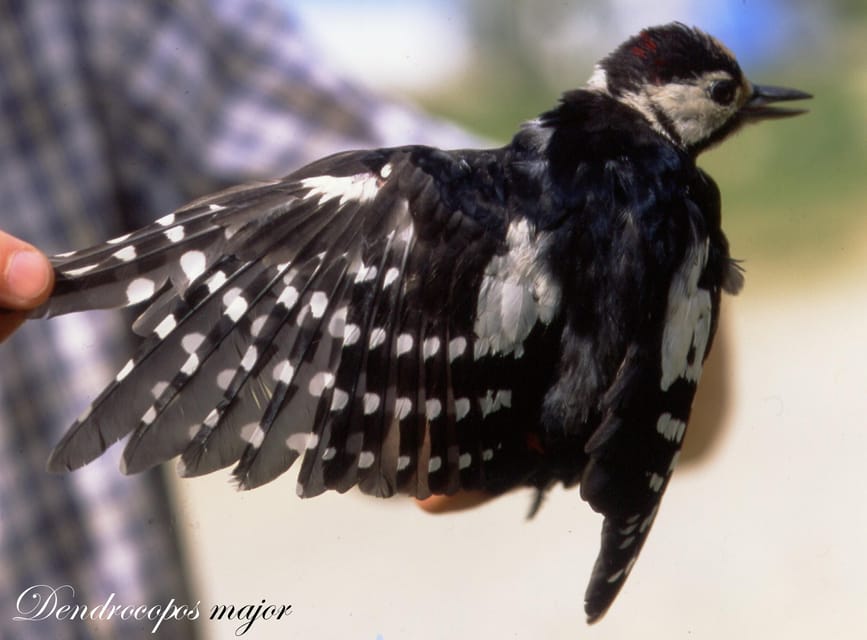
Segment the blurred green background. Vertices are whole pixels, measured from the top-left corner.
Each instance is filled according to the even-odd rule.
[[[717,180],[723,194],[724,224],[736,257],[744,260],[751,282],[800,285],[802,273],[822,278],[828,269],[844,267],[861,256],[852,255],[852,239],[862,239],[861,249],[867,249],[867,7],[863,0],[841,0],[821,5],[793,2],[781,6],[743,36],[746,50],[776,39],[773,49],[746,58],[722,33],[718,36],[732,47],[753,82],[796,87],[814,94],[808,116],[751,127],[700,157],[700,164]],[[473,64],[450,83],[416,96],[428,109],[459,122],[495,140],[507,140],[520,122],[550,107],[563,90],[583,84],[595,60],[606,51],[597,48],[564,60],[542,60],[538,52],[545,37],[544,25],[555,25],[586,4],[544,1],[494,3],[468,0],[473,32]],[[742,2],[740,20],[760,19],[750,2]],[[797,263],[798,280],[787,279],[792,263]],[[542,69],[546,62],[557,68],[556,79]],[[610,47],[619,41],[616,27],[612,31]],[[527,34],[528,17],[539,27]],[[698,24],[715,34],[712,27]]]
[[[724,197],[724,224],[735,252],[750,272],[750,286],[801,284],[804,277],[823,278],[828,269],[844,267],[861,256],[852,256],[852,239],[867,238],[867,55],[867,1],[835,0],[828,2],[757,0],[727,0],[711,3],[683,0],[659,0],[653,3],[618,0],[600,2],[552,0],[450,0],[404,3],[393,0],[297,0],[292,4],[323,47],[353,78],[375,84],[384,78],[387,91],[400,97],[410,94],[420,105],[495,141],[507,141],[520,123],[551,107],[563,91],[583,85],[595,61],[641,27],[677,19],[712,32],[733,49],[748,76],[756,82],[796,87],[814,94],[810,116],[753,127],[702,156],[701,163],[717,180]],[[798,278],[791,281],[793,263],[798,265]]]

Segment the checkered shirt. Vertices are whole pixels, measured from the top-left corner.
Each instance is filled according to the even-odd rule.
[[[191,0],[122,2],[117,0],[5,0],[0,8],[0,227],[52,253],[88,246],[147,223],[194,197],[246,179],[280,176],[306,162],[341,149],[417,142],[453,146],[467,143],[467,135],[354,87],[321,67],[280,0]],[[118,472],[116,451],[69,475],[50,475],[44,470],[49,451],[75,417],[92,400],[131,352],[129,317],[117,312],[97,312],[29,323],[0,348],[0,634],[5,638],[195,638],[196,626],[168,621],[151,637],[149,621],[24,622],[11,620],[37,603],[24,592],[34,585],[73,586],[75,602],[95,607],[113,594],[115,604],[193,603],[197,599],[187,588],[181,554],[171,528],[171,509],[159,471],[126,478]]]

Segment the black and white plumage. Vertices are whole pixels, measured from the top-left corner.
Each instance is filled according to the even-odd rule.
[[[58,445],[48,465],[53,471],[80,468],[125,436],[124,469],[132,474],[179,455],[181,475],[194,476],[232,465],[239,485],[246,490],[275,479],[301,457],[297,491],[302,497],[359,486],[366,494],[426,496],[473,488],[499,493],[518,486],[580,485],[581,496],[604,516],[601,548],[584,601],[589,621],[601,617],[616,596],[643,545],[676,461],[699,376],[716,328],[722,289],[735,294],[742,281],[720,226],[720,195],[714,182],[694,164],[697,154],[750,120],[800,113],[768,106],[770,102],[809,97],[801,92],[751,85],[724,46],[697,30],[676,24],[645,30],[601,61],[586,88],[566,93],[557,107],[525,125],[503,149],[444,151],[418,146],[342,153],[316,162],[282,179],[234,188],[193,202],[147,227],[97,247],[53,257],[57,287],[36,316],[149,303],[133,327],[143,338],[140,349]]]

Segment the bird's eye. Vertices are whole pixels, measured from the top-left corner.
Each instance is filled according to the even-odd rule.
[[[736,95],[737,85],[734,80],[728,79],[714,82],[709,89],[709,94],[712,100],[721,105],[727,105],[731,103]]]

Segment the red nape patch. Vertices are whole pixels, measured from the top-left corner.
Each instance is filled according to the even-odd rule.
[[[653,55],[657,52],[657,45],[656,43],[648,32],[644,31],[639,36],[640,40],[638,44],[634,45],[631,49],[631,53],[635,56],[644,60]]]

